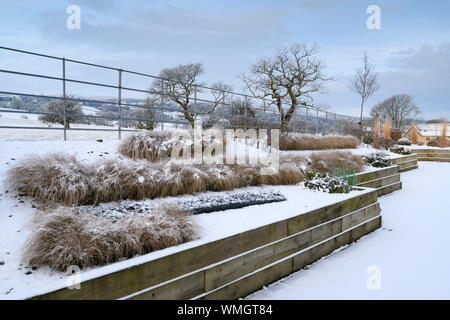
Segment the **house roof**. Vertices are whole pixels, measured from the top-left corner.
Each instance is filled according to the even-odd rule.
[[[418,132],[421,136],[431,136],[436,137],[441,136],[442,133],[443,123],[434,123],[430,124],[420,124],[416,125]],[[450,124],[447,124],[447,136],[450,136]],[[411,129],[411,127],[408,131],[408,133]]]

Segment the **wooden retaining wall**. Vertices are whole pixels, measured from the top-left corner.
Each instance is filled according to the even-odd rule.
[[[422,161],[431,161],[446,162],[450,162],[450,149],[412,149],[412,153],[413,152],[417,154],[417,160]]]
[[[412,150],[413,154],[399,157],[397,158],[392,159],[392,163],[393,163],[399,166],[399,171],[400,173],[416,169],[418,168],[418,162],[417,164],[418,159],[418,155],[413,151]]]
[[[399,167],[398,165],[394,165],[389,167],[379,169],[375,171],[359,173],[355,175],[357,179],[357,186],[376,189],[377,195],[379,197],[383,195],[388,194],[394,191],[402,189],[402,183],[400,179]]]
[[[343,245],[348,244],[381,227],[380,207],[377,201],[377,190],[366,189],[366,191],[349,199],[287,219],[244,232],[222,239],[197,246],[96,278],[82,282],[79,290],[62,289],[39,296],[33,299],[211,299],[234,299],[242,297],[305,266],[330,253]]]

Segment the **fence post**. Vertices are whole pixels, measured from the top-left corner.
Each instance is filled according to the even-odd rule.
[[[67,126],[66,120],[67,122],[66,115],[67,104],[66,93],[66,89],[65,62],[65,58],[62,58],[62,67],[63,85],[63,97],[64,101],[63,112],[63,125],[64,141],[68,140],[67,139],[66,130],[66,124]]]
[[[334,113],[334,134],[337,134],[338,130],[337,132],[337,120],[336,113]]]
[[[121,137],[122,117],[122,112],[121,97],[122,79],[122,70],[120,69],[118,69],[119,74],[118,85],[118,106],[119,110],[118,129],[118,138],[120,141]]]
[[[305,133],[308,133],[308,120],[309,114],[309,110],[306,106],[305,117]]]
[[[247,95],[245,96],[244,111],[244,116],[245,120],[244,129],[248,129],[247,128],[246,124],[248,123],[247,112],[247,106],[250,105],[250,102]]]
[[[293,124],[293,129],[295,133],[296,131],[296,110],[294,110],[293,115],[293,119],[294,123]]]
[[[266,111],[267,113],[266,106],[266,101],[264,98],[263,102],[263,106],[264,112],[263,111],[264,115],[264,121],[268,122],[267,121],[267,115]]]
[[[195,123],[195,118],[197,114],[198,109],[197,106],[197,87],[195,84],[194,89],[194,107],[195,111],[194,116],[194,121]]]
[[[325,112],[326,118],[326,133],[328,136],[328,126],[329,128],[328,119],[328,112]]]
[[[161,131],[164,131],[164,95],[163,97],[164,89],[164,81],[165,80],[161,79],[161,106],[160,115],[161,127]]]
[[[316,127],[315,134],[319,133],[318,132],[319,126],[319,112],[320,111],[316,110]]]

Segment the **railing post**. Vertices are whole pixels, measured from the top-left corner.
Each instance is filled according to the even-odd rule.
[[[194,86],[194,107],[195,111],[194,116],[194,120],[195,122],[195,118],[197,114],[198,109],[197,106],[197,86]]]
[[[66,75],[65,68],[65,58],[62,58],[62,66],[63,86],[63,97],[64,101],[63,112],[63,125],[64,141],[68,140],[67,139],[66,127],[67,125],[66,113],[67,109],[66,88],[66,78],[65,73]]]
[[[293,115],[293,121],[294,121],[293,123],[293,128],[295,133],[296,131],[296,110],[294,110]]]
[[[264,112],[263,111],[264,115],[264,121],[268,122],[267,121],[267,115],[266,111],[267,113],[266,106],[266,101],[264,98],[263,102],[263,106]]]
[[[161,127],[161,131],[164,131],[164,95],[163,97],[164,89],[164,81],[165,80],[161,79],[161,106],[160,115]]]
[[[334,133],[335,135],[338,131],[337,130],[337,120],[336,113],[334,113]]]
[[[316,110],[316,125],[315,134],[319,133],[318,132],[319,124],[319,112],[320,111]]]
[[[305,117],[305,133],[308,133],[308,120],[309,114],[309,110],[306,106]]]
[[[326,133],[328,136],[328,126],[329,128],[328,119],[328,112],[325,112],[326,118]]]
[[[245,124],[249,123],[248,122],[247,113],[247,105],[250,105],[249,101],[248,96],[245,96],[244,111]],[[244,129],[248,129],[246,127],[246,125]]]
[[[118,69],[119,74],[118,85],[118,106],[119,110],[118,127],[118,135],[119,141],[121,138],[122,118],[122,112],[121,97],[122,79],[122,70],[120,69]]]

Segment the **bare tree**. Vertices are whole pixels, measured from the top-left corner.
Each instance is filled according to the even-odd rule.
[[[143,107],[136,107],[132,112],[132,117],[139,119],[134,124],[138,129],[153,130],[157,127],[157,118],[156,111],[154,107],[157,104],[158,98],[156,95],[148,95],[144,102]]]
[[[195,92],[199,93],[201,84],[198,81],[198,77],[205,72],[202,63],[192,63],[190,64],[181,64],[175,67],[163,69],[158,76],[166,80],[157,80],[153,83],[152,90],[162,94],[164,98],[175,103],[181,107],[183,112],[184,118],[190,122],[193,128],[196,116],[196,112],[213,113],[219,104],[224,103],[227,96],[232,89],[232,87],[222,82],[218,82],[213,84],[210,91],[213,97],[213,101],[207,104],[203,103],[196,106],[193,102],[195,98]]]
[[[402,129],[413,120],[417,117],[420,112],[420,110],[417,106],[413,101],[413,96],[406,94],[399,94],[391,97],[385,100],[371,108],[371,116],[374,118],[378,118],[382,120],[386,119],[390,120],[395,128]]]
[[[51,114],[46,114],[39,116],[39,120],[45,123],[51,124],[52,123],[56,123],[64,125],[65,122],[65,128],[70,128],[70,123],[78,123],[82,122],[84,113],[80,105],[76,102],[72,100],[73,96],[67,96],[66,103],[63,99],[53,100],[49,102],[45,111]],[[66,115],[64,123],[64,115],[63,117],[64,109]]]
[[[362,116],[363,114],[364,104],[368,98],[374,94],[380,87],[378,83],[377,75],[374,71],[374,65],[370,62],[366,52],[364,52],[363,61],[363,67],[355,69],[355,73],[349,84],[350,89],[361,96],[360,124],[361,126],[363,122]]]
[[[165,98],[178,104],[182,109],[185,119],[189,121],[193,127],[196,114],[191,111],[191,96],[194,92],[198,76],[205,72],[201,63],[192,63],[190,64],[181,64],[175,67],[163,69],[159,75],[162,79],[167,79],[168,81],[155,80],[152,89],[162,94]]]
[[[263,98],[272,98],[279,112],[281,125],[287,126],[298,105],[314,107],[312,93],[324,93],[323,82],[331,79],[323,76],[323,63],[315,57],[318,48],[314,45],[310,46],[306,44],[295,43],[279,50],[278,54],[273,57],[261,59],[255,64],[251,66],[249,75],[244,74],[239,76],[254,97]],[[283,103],[287,103],[289,107],[287,111],[283,109]]]

